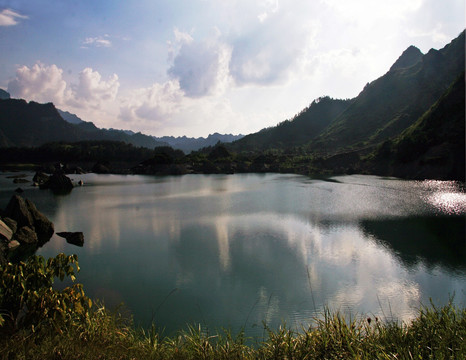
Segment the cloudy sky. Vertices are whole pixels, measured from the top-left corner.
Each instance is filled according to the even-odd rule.
[[[58,108],[69,111],[98,126],[133,130],[157,136],[169,135],[206,136],[212,132],[248,134],[292,117],[319,96],[328,95],[335,98],[352,98],[360,92],[366,83],[380,77],[409,45],[416,45],[424,54],[431,48],[441,49],[465,28],[465,0],[162,0],[0,0],[0,87],[10,92],[13,97],[42,102],[53,102]]]

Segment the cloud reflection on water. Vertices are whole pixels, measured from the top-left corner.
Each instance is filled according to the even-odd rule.
[[[403,245],[413,243],[412,236],[399,238],[402,234],[418,233],[418,226],[427,234],[433,232],[428,226],[431,220],[409,222],[415,213],[424,218],[431,205],[424,196],[430,193],[418,183],[359,176],[335,178],[332,182],[313,180],[302,177],[268,174],[270,175],[192,176],[159,178],[145,177],[120,177],[125,180],[119,186],[118,177],[91,177],[84,182],[89,185],[75,190],[59,202],[53,219],[57,229],[84,231],[86,241],[84,249],[71,248],[63,242],[53,241],[40,252],[50,255],[65,248],[79,251],[83,270],[80,278],[90,294],[124,300],[139,321],[150,319],[155,308],[175,289],[156,316],[159,322],[177,329],[192,321],[241,327],[247,320],[248,328],[264,320],[271,325],[279,325],[283,319],[293,324],[308,324],[324,306],[352,313],[373,313],[379,316],[393,316],[406,320],[412,317],[421,302],[427,303],[430,296],[446,302],[450,293],[456,292],[456,300],[465,303],[466,294],[460,292],[465,283],[464,258],[446,248],[433,254],[422,251],[422,242],[415,240],[413,247]],[[439,248],[438,239],[432,237],[428,247]],[[460,272],[452,275],[449,263]],[[106,179],[104,183],[92,183],[92,179]]]

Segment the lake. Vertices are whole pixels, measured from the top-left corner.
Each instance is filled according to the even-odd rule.
[[[83,231],[85,238],[84,248],[75,247],[56,235],[36,253],[49,257],[61,252],[78,254],[81,270],[77,277],[91,298],[102,299],[109,308],[124,302],[126,312],[133,316],[136,324],[147,327],[152,321],[169,336],[189,324],[201,324],[208,332],[225,327],[237,333],[243,326],[248,336],[262,336],[264,324],[273,328],[285,323],[294,330],[310,324],[327,308],[351,315],[377,316],[383,319],[407,321],[416,315],[421,304],[446,304],[450,298],[461,307],[466,304],[466,256],[465,233],[466,197],[464,185],[455,182],[435,181],[411,181],[362,175],[340,176],[319,179],[287,174],[188,175],[170,177],[84,174],[69,176],[76,181],[83,180],[84,186],[74,188],[70,194],[61,196],[23,184],[24,196],[32,200],[41,211],[55,223],[55,231]],[[0,208],[4,208],[16,187],[8,173],[0,173]]]

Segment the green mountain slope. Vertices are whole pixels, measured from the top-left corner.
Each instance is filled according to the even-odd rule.
[[[386,142],[376,150],[371,161],[371,165],[375,172],[407,178],[423,179],[427,178],[465,180],[465,80],[463,72],[441,98],[421,117],[412,125],[395,138]]]
[[[310,106],[304,109],[291,120],[287,120],[274,127],[261,130],[260,132],[248,135],[232,144],[231,148],[235,150],[263,150],[273,148],[279,148],[283,149],[303,145],[316,137],[329,125],[331,121],[345,110],[350,104],[351,100],[339,100],[328,97],[322,97],[312,102]]]
[[[398,135],[410,126],[432,106],[465,68],[465,31],[441,50],[430,50],[425,56],[414,46],[408,47],[385,75],[367,85],[357,97],[351,100],[337,100],[326,97],[314,102],[291,120],[287,120],[274,127],[264,129],[233,143],[229,148],[236,151],[261,151],[269,149],[287,149],[298,147],[324,158],[338,154],[361,152],[367,153],[386,140]]]
[[[395,66],[382,77],[367,85],[364,89],[346,110],[335,119],[330,126],[326,128],[319,137],[310,143],[310,150],[331,154],[345,150],[362,148],[379,143],[400,133],[415,122],[445,91],[465,67],[465,33],[462,34],[441,50],[431,50],[412,66],[408,60],[408,67]],[[398,59],[397,64],[404,63]]]

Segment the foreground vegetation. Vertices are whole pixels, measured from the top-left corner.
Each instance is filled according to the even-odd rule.
[[[459,309],[451,303],[443,307],[422,307],[416,319],[409,323],[387,322],[372,318],[345,319],[343,315],[326,311],[313,327],[297,332],[284,326],[278,329],[265,329],[267,335],[262,339],[248,339],[241,333],[234,335],[227,331],[210,334],[201,327],[190,327],[176,336],[162,338],[154,327],[148,331],[135,329],[129,319],[94,304],[85,295],[82,287],[78,284],[60,291],[54,290],[52,286],[54,279],[69,276],[75,280],[75,271],[79,270],[76,256],[59,255],[47,261],[34,255],[25,263],[7,264],[0,268],[0,359],[325,359],[460,359],[466,357],[466,309]]]

